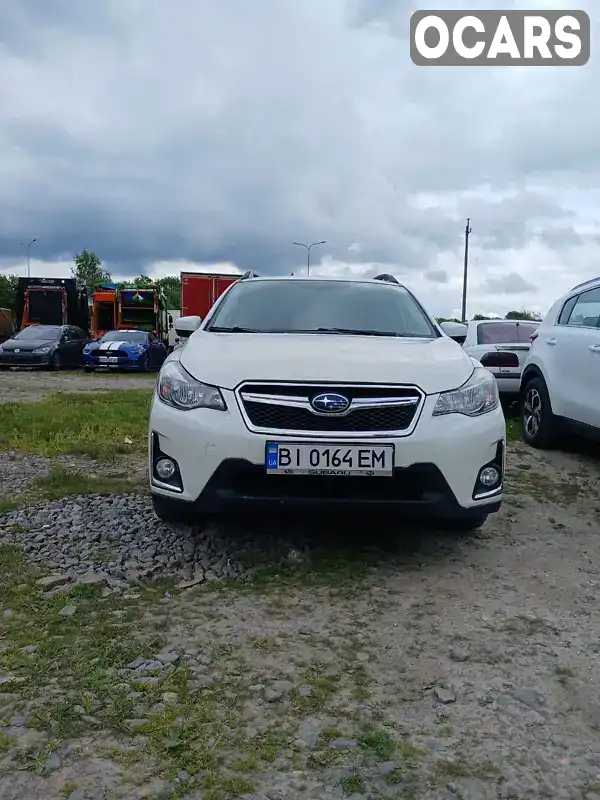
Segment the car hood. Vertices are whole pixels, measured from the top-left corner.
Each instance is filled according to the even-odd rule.
[[[56,341],[52,340],[43,340],[29,340],[25,341],[13,340],[7,340],[2,345],[3,350],[8,351],[13,351],[18,348],[22,352],[31,352],[36,349],[43,347],[52,347],[56,345]]]
[[[102,348],[102,349],[117,350],[121,348],[128,349],[126,348],[147,347],[147,343],[140,343],[124,340],[112,340],[103,342],[97,341],[88,343],[88,347],[92,350]]]
[[[243,381],[290,381],[413,384],[430,394],[459,387],[470,377],[474,368],[472,360],[457,343],[445,336],[431,340],[325,334],[277,334],[211,333],[198,330],[177,353],[181,364],[195,379],[226,389],[233,389]]]

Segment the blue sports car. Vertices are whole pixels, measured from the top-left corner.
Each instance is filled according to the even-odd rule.
[[[99,339],[88,344],[83,348],[84,370],[90,372],[99,368],[105,368],[113,370],[124,369],[146,372],[151,369],[160,369],[167,355],[167,351],[165,345],[151,333],[138,330],[114,330],[106,333]]]

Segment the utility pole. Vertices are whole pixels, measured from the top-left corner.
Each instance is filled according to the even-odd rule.
[[[464,264],[463,284],[462,305],[462,321],[463,323],[467,322],[467,311],[466,307],[467,301],[467,289],[468,267],[468,256],[469,236],[471,232],[470,223],[470,218],[467,218],[465,230]]]
[[[37,240],[38,239],[34,238],[28,242],[27,247],[27,277],[30,278],[30,252],[32,244],[36,242]],[[26,243],[22,242],[22,246],[26,245],[24,244]]]
[[[312,247],[323,244],[327,243],[326,240],[316,242],[311,243],[313,244],[308,245],[304,243],[297,242],[293,242],[294,245],[301,246],[307,249],[307,275],[310,275],[310,252]]]

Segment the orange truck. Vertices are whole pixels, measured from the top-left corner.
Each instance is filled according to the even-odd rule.
[[[96,340],[110,330],[144,330],[152,333],[167,345],[169,328],[171,322],[166,309],[166,304],[163,293],[155,286],[139,288],[129,287],[107,282],[98,285],[93,294],[91,321],[91,337]]]

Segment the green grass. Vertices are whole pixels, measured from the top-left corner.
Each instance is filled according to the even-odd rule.
[[[521,431],[521,427],[520,418],[510,417],[506,419],[506,426],[507,440],[510,442],[517,442],[522,440]]]
[[[61,392],[39,402],[0,404],[0,450],[16,450],[20,452],[52,457],[60,455],[87,455],[91,457],[108,459],[118,455],[134,452],[143,452],[147,445],[147,423],[152,392],[148,389],[128,390],[115,390],[107,393],[89,394],[70,392]],[[133,444],[127,444],[126,439],[130,439]]]

